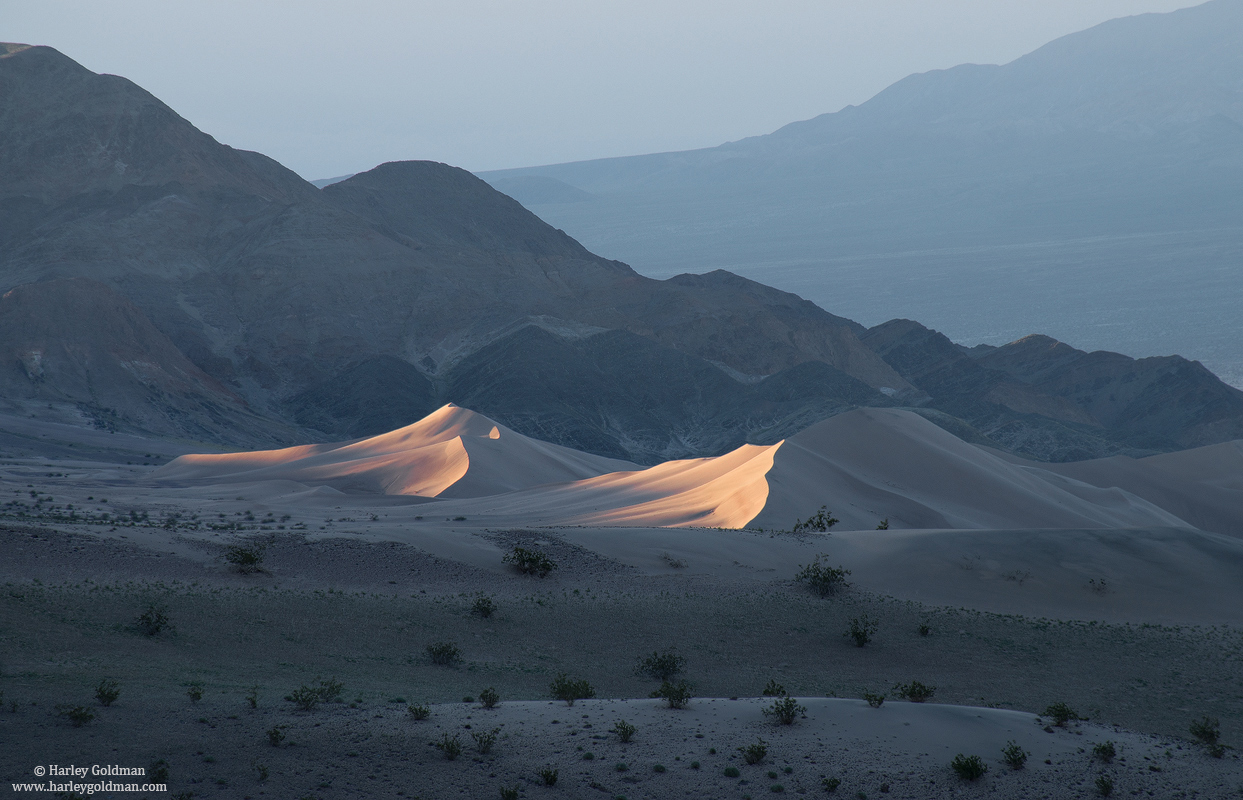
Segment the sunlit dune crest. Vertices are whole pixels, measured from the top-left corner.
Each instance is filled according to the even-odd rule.
[[[436,497],[475,497],[497,494],[543,484],[570,481],[635,467],[628,462],[596,456],[524,437],[476,413],[449,403],[418,422],[390,432],[349,443],[302,446],[279,450],[219,455],[187,455],[174,460],[156,472],[157,480],[184,482],[246,483],[271,480],[287,480],[312,485],[326,485],[343,491]]]

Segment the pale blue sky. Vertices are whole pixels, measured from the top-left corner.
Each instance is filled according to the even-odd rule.
[[[1118,16],[1197,5],[1181,0],[797,0],[689,2],[641,0],[442,0],[435,2],[280,0],[91,0],[0,0],[0,39],[52,45],[92,70],[124,75],[153,92],[196,125],[225,143],[266,153],[310,179],[359,171],[391,159],[434,159],[480,170],[717,145],[860,102],[909,73],[966,63],[1004,63],[1057,37]]]

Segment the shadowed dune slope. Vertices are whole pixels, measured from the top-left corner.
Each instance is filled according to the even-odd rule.
[[[171,462],[155,473],[156,480],[201,483],[246,483],[281,480],[335,488],[342,491],[444,497],[474,497],[499,494],[542,484],[567,482],[635,467],[627,462],[595,456],[521,436],[476,413],[449,403],[418,422],[381,435],[347,443],[302,446],[278,450],[218,455],[186,455]]]
[[[766,505],[753,524],[787,529],[795,520],[811,516],[821,504],[827,505],[846,529],[871,529],[887,517],[894,528],[1104,528],[1188,525],[1183,520],[1148,501],[1117,488],[1102,488],[1050,472],[1031,463],[1017,463],[965,442],[912,412],[887,409],[860,409],[819,422],[786,441],[767,476],[770,490]]]

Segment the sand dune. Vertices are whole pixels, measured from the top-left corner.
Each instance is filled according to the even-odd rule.
[[[437,497],[475,497],[499,494],[536,485],[571,481],[635,467],[628,462],[596,456],[522,436],[472,411],[448,404],[420,421],[388,433],[348,443],[302,446],[278,450],[231,454],[189,455],[178,458],[153,473],[157,481],[192,483],[248,483],[277,480],[293,481],[310,486],[328,486],[342,491]]]
[[[860,409],[819,422],[784,442],[767,477],[770,488],[767,503],[752,524],[784,528],[826,504],[846,529],[869,529],[887,517],[894,528],[987,529],[1026,528],[1107,528],[1188,525],[1185,521],[1149,501],[1117,488],[1101,488],[1051,471],[1036,462],[1014,462],[965,442],[914,413],[888,409]]]
[[[497,524],[650,527],[788,528],[826,505],[841,522],[836,530],[869,530],[886,518],[893,529],[1094,529],[1195,527],[1236,534],[1243,519],[1243,444],[1233,443],[1139,460],[1123,459],[1056,465],[1025,461],[964,442],[915,413],[890,409],[860,409],[827,419],[782,442],[768,446],[746,445],[719,457],[672,461],[646,469],[527,438],[468,410],[449,404],[421,421],[386,434],[354,442],[242,454],[182,456],[154,473],[163,482],[288,485],[302,492],[321,486],[349,494],[379,494],[436,499],[437,513],[487,519]]]

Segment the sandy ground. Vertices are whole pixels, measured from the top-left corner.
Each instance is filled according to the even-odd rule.
[[[522,797],[758,797],[782,793],[852,797],[1093,797],[1110,782],[1115,796],[1220,798],[1243,795],[1243,762],[1231,748],[1218,760],[1190,740],[1191,721],[1215,716],[1227,746],[1243,739],[1243,538],[1176,525],[1037,528],[839,530],[820,535],[703,528],[549,526],[518,513],[464,514],[472,500],[357,493],[280,478],[225,484],[158,481],[152,473],[174,453],[103,433],[87,455],[84,441],[57,440],[52,457],[0,458],[0,774],[8,782],[25,780],[39,764],[169,765],[170,797],[500,797],[511,787]],[[694,699],[681,711],[648,698],[659,682],[635,670],[641,657],[670,648],[679,656]],[[849,588],[828,598],[815,595],[794,578],[816,555],[851,571]],[[782,727],[761,713],[775,701],[757,696],[774,680],[806,706],[806,717]],[[341,699],[303,712],[283,697],[324,677],[343,682]],[[520,574],[502,560],[516,546],[538,549],[557,563],[547,578]],[[550,682],[560,673],[589,681],[598,698],[569,706],[550,700]],[[1056,701],[1069,703],[1085,720],[1050,731],[1035,717]],[[224,557],[236,545],[262,550],[262,571],[241,575]],[[990,770],[978,781],[962,781],[948,766],[957,754],[979,755]],[[931,703],[902,702],[895,689],[914,680],[937,687]],[[137,629],[138,616],[153,606],[167,615],[170,625],[151,637]],[[21,436],[69,436],[71,425],[34,420]],[[1023,770],[1010,770],[1000,758],[1010,740],[1031,754]],[[454,664],[432,664],[427,646],[447,642],[459,648]],[[763,738],[769,753],[760,765],[745,765],[738,750]],[[117,680],[121,695],[106,708],[93,695],[100,680]],[[871,642],[857,648],[846,633],[860,619],[874,624]],[[1023,492],[1049,480],[1008,471],[1000,476]],[[465,702],[489,686],[501,695],[496,710]],[[59,711],[80,704],[96,717],[76,728]],[[432,745],[447,735],[464,745],[455,761]],[[623,744],[611,730],[620,718],[636,726],[633,742]],[[496,730],[492,751],[480,754],[472,734]],[[471,613],[480,595],[497,604],[490,618]],[[1092,752],[1112,740],[1118,755],[1107,764]],[[858,699],[867,691],[888,696],[878,710]],[[1115,494],[1125,517],[1144,505]],[[406,709],[427,704],[430,718],[417,722]],[[557,769],[556,786],[542,785],[544,769]],[[555,469],[594,469],[570,458]],[[286,736],[275,748],[266,734],[275,727]]]

